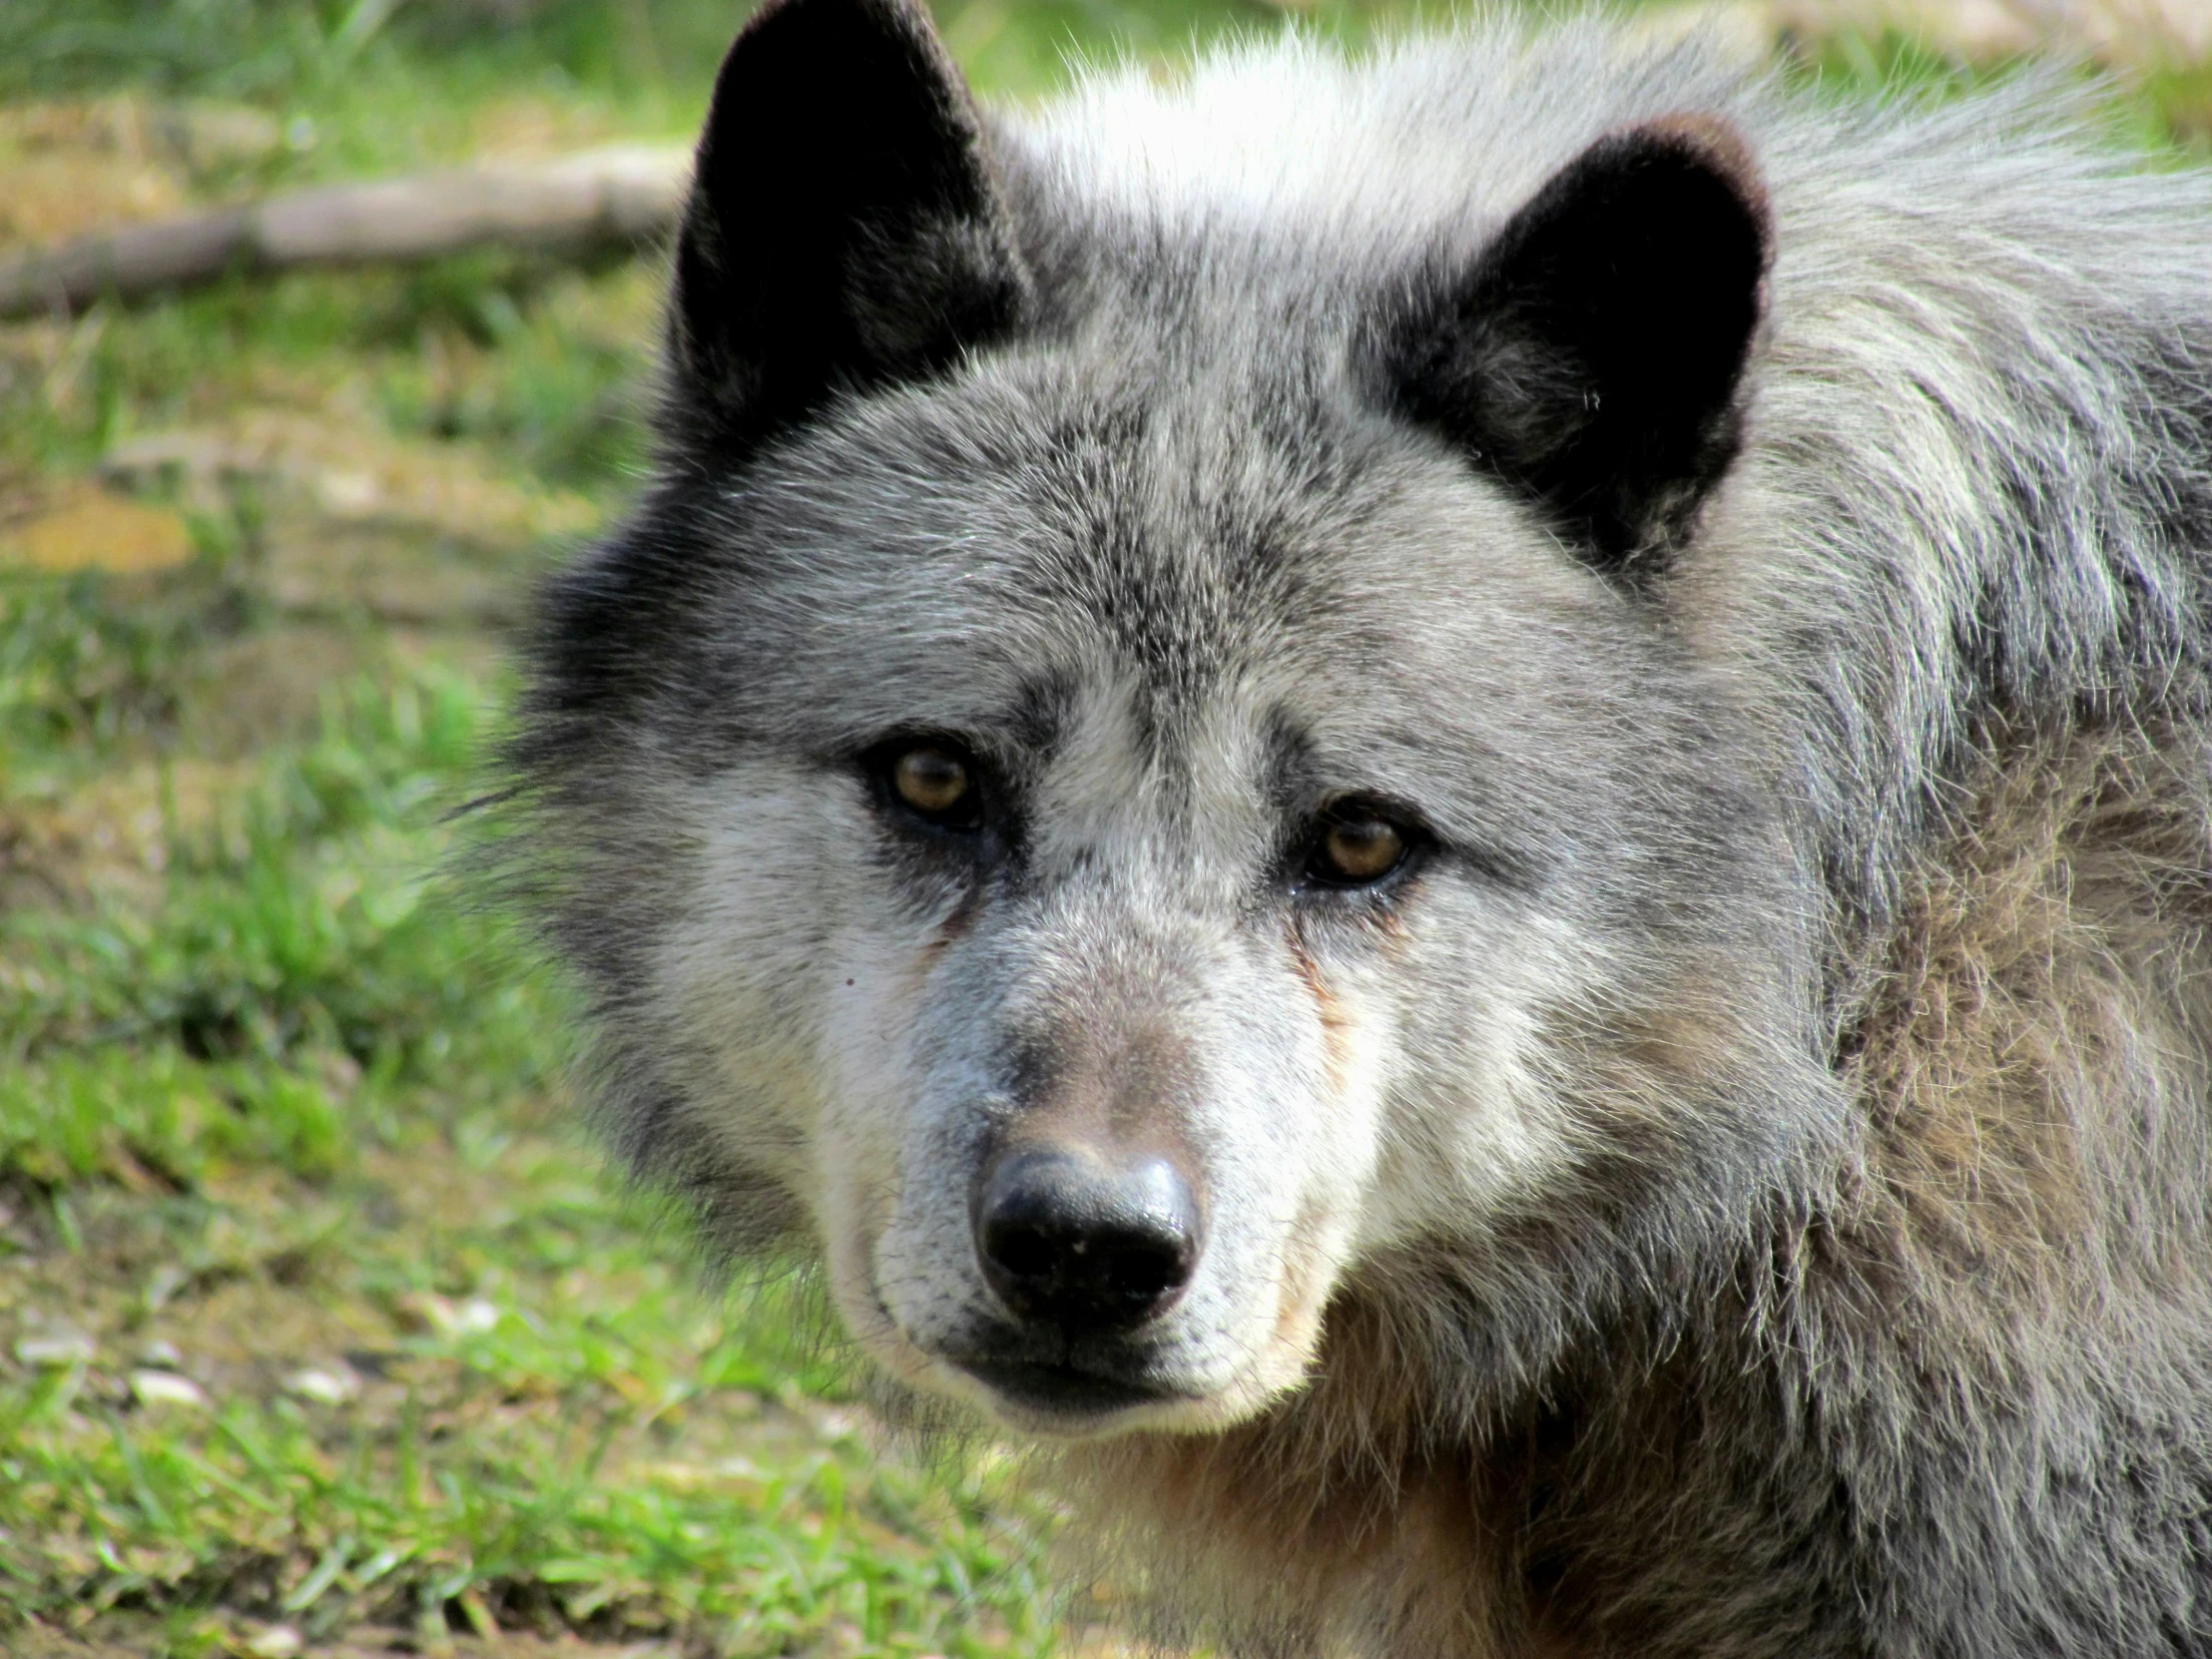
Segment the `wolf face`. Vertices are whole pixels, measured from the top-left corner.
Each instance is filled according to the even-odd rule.
[[[811,1234],[848,1329],[895,1381],[1053,1435],[1231,1424],[1302,1382],[1347,1276],[1449,1279],[1455,1330],[1500,1378],[1523,1374],[1634,1277],[1665,1276],[1750,1215],[1836,1121],[1814,990],[1815,891],[1731,682],[1679,642],[1654,591],[1727,478],[1756,342],[1769,231],[1753,167],[1726,126],[1679,111],[1592,139],[1510,200],[1451,203],[1429,222],[1284,216],[1232,190],[1156,194],[1095,135],[983,126],[918,12],[897,0],[784,0],[751,23],[723,69],[677,261],[662,478],[630,524],[549,591],[521,760],[547,808],[550,913],[597,997],[609,1126],[639,1168],[681,1186],[739,1244]]]

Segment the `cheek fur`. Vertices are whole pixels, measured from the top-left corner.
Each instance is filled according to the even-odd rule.
[[[764,762],[735,770],[683,802],[696,873],[693,904],[662,934],[650,963],[656,1002],[662,1010],[670,1067],[684,1077],[702,1131],[803,1196],[811,1196],[812,1138],[826,1098],[821,1057],[827,934],[862,900],[849,864],[824,854],[832,837],[851,832],[813,775]],[[804,907],[789,902],[794,891],[811,895]]]
[[[1546,1079],[1552,1071],[1539,1011],[1579,996],[1594,976],[1581,942],[1570,929],[1553,922],[1521,921],[1505,936],[1443,917],[1439,926],[1414,929],[1402,956],[1377,986],[1401,1036],[1388,1046],[1394,1059],[1378,1083],[1384,1100],[1384,1152],[1357,1244],[1363,1255],[1425,1237],[1477,1231],[1504,1206],[1558,1178],[1573,1162],[1573,1126]]]
[[[733,770],[686,804],[698,867],[697,901],[663,937],[654,962],[659,998],[668,1009],[704,1128],[758,1161],[765,1147],[774,1150],[773,1173],[812,1208],[828,1240],[837,1236],[833,1218],[860,1219],[877,1213],[896,1186],[896,1148],[913,1087],[911,1047],[942,930],[896,891],[873,852],[880,830],[855,790],[827,789],[820,771],[766,761]]]
[[[1219,1404],[1233,1421],[1300,1381],[1319,1341],[1325,1307],[1350,1259],[1384,1147],[1382,1102],[1391,1027],[1390,1003],[1377,991],[1389,966],[1369,961],[1365,950],[1336,948],[1286,922],[1280,958],[1255,986],[1251,1020],[1231,1022],[1232,1031],[1266,1030],[1260,1006],[1275,1009],[1272,1063],[1233,1066],[1230,1074],[1267,1079],[1264,1085],[1235,1104],[1217,1139],[1248,1213],[1220,1218],[1243,1228],[1248,1275],[1265,1289],[1244,1305],[1235,1326],[1244,1357]],[[1225,1034],[1233,1061],[1240,1038]]]

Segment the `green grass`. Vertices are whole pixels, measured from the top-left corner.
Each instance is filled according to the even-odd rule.
[[[463,775],[473,756],[477,691],[463,681],[410,681],[330,687],[314,739],[268,754],[208,823],[171,836],[163,857],[167,879],[156,903],[90,916],[34,912],[0,925],[17,983],[0,1039],[19,1059],[156,1043],[198,1057],[283,1061],[312,1046],[344,1053],[380,1074],[416,1075],[427,1054],[451,1059],[458,1048],[487,1068],[523,1065],[528,1049],[507,992],[487,997],[481,987],[520,971],[493,943],[485,917],[434,890],[423,833],[410,826]]]
[[[427,1637],[504,1625],[618,1638],[675,1632],[719,1652],[1044,1653],[1051,1643],[1034,1561],[1045,1517],[964,1464],[922,1473],[861,1446],[840,1407],[838,1370],[793,1342],[813,1322],[787,1286],[727,1305],[668,1264],[682,1255],[653,1217],[596,1180],[592,1161],[553,1126],[563,1008],[496,917],[462,900],[438,874],[485,727],[485,688],[449,673],[412,671],[332,686],[311,733],[253,758],[193,823],[169,806],[159,880],[0,916],[0,1186],[9,1213],[0,1294],[21,1358],[0,1380],[0,1630],[79,1629],[155,1651],[216,1652],[281,1620],[311,1640],[362,1625]],[[75,663],[70,596],[19,583],[0,595],[16,632]],[[54,677],[55,713],[24,692],[31,730],[66,748],[81,690]],[[353,1398],[302,1398],[296,1373],[320,1369]],[[169,1376],[189,1377],[203,1403],[151,1399]]]

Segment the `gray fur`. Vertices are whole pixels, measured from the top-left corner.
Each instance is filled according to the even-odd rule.
[[[887,1381],[1075,1444],[1065,1466],[1150,1574],[1159,1630],[1263,1654],[2212,1654],[2212,1150],[2207,1147],[2207,559],[2212,556],[2212,194],[2201,174],[2149,171],[2085,138],[2054,83],[2031,81],[1938,110],[1827,108],[1687,47],[1588,20],[1529,33],[1501,23],[1348,62],[1296,39],[1227,50],[1172,87],[1131,69],[984,131],[1028,288],[1020,320],[934,371],[840,395],[754,450],[719,457],[676,376],[665,470],[624,528],[550,590],[518,744],[542,911],[596,1002],[603,1122],[633,1166],[684,1191],[728,1248],[821,1248],[837,1308]],[[1740,133],[1772,206],[1774,258],[1734,463],[1655,574],[1599,569],[1523,498],[1369,394],[1363,342],[1426,273],[1469,262],[1546,180],[1607,132],[1688,111]],[[1163,1041],[1179,1056],[1160,1103],[1205,1168],[1215,1214],[1201,1272],[1149,1361],[1182,1403],[1084,1422],[1008,1405],[944,1361],[990,1319],[965,1208],[981,1148],[1024,1110],[1021,1055],[1132,1053]],[[1002,770],[1025,825],[1021,857],[976,875],[887,830],[851,758],[900,730],[957,733]],[[1401,899],[1300,906],[1273,874],[1302,815],[1347,789],[1416,804],[1442,845]]]

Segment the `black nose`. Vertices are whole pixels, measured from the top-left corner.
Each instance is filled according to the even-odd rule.
[[[1068,1336],[1125,1332],[1164,1312],[1186,1288],[1198,1263],[1200,1223],[1197,1204],[1187,1182],[1167,1160],[1156,1158],[1116,1166],[1081,1152],[1024,1149],[996,1159],[977,1193],[973,1217],[977,1252],[987,1281],[1000,1301],[1021,1320],[1056,1325]]]

